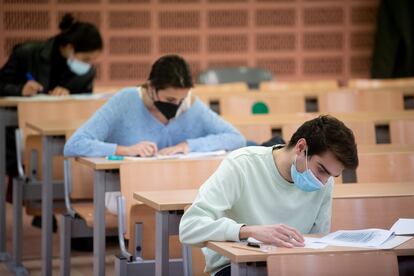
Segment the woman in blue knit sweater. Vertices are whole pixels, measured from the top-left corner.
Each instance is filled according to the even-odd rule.
[[[116,94],[81,127],[74,134],[67,142],[64,149],[64,156],[88,156],[93,157],[113,155],[136,156],[152,156],[157,154],[166,155],[181,153],[221,150],[230,151],[245,146],[245,139],[236,129],[212,111],[198,99],[190,95],[193,84],[189,67],[183,58],[175,55],[168,55],[160,58],[153,65],[147,82],[143,86],[126,88]]]

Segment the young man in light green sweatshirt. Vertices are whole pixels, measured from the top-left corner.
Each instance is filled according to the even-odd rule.
[[[252,237],[269,244],[284,247],[296,247],[305,246],[302,234],[330,232],[333,178],[340,176],[344,168],[355,169],[358,165],[357,147],[352,131],[336,118],[329,116],[321,116],[303,124],[293,135],[287,146],[281,145],[270,147],[247,147],[232,152],[221,164],[215,173],[201,186],[197,198],[184,215],[180,224],[180,239],[182,243],[201,246],[205,241],[238,241]],[[206,261],[205,271],[217,276],[230,275],[229,260],[215,252],[206,248],[202,248]]]

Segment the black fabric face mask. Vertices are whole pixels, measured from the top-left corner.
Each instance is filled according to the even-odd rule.
[[[153,102],[156,108],[169,120],[175,117],[179,107],[179,105],[172,103],[161,101],[155,101]]]

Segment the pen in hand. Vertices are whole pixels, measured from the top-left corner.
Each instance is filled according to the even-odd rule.
[[[31,72],[27,72],[26,75],[26,77],[27,81],[23,87],[22,91],[22,95],[25,96],[31,96],[35,95],[39,92],[43,90],[43,86],[40,83],[36,82]]]

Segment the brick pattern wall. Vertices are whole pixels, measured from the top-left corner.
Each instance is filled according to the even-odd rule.
[[[177,53],[184,56],[189,62],[195,75],[205,68],[240,65],[264,67],[273,72],[278,79],[285,80],[333,79],[346,80],[350,78],[369,76],[377,9],[380,0],[121,0],[0,0],[0,64],[4,64],[14,44],[26,41],[42,40],[57,33],[59,19],[66,12],[72,12],[81,20],[93,23],[99,27],[104,37],[105,48],[102,56],[96,64],[99,72],[97,81],[101,84],[118,85],[138,84],[146,79],[152,62],[162,54]]]

